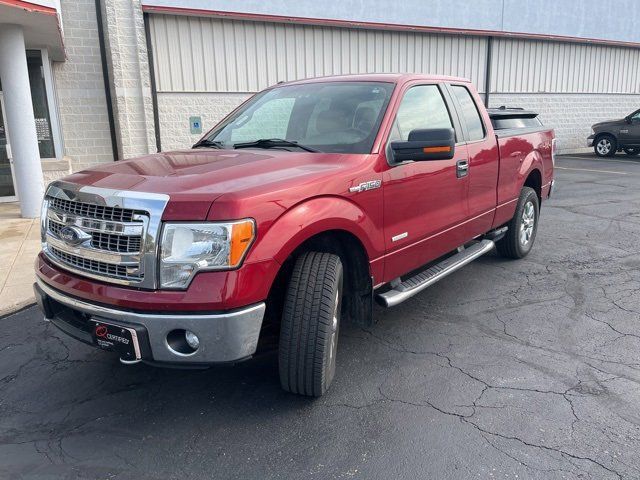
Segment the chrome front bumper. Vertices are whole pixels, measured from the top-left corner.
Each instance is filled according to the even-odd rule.
[[[255,353],[266,307],[264,302],[237,310],[221,313],[201,314],[179,313],[156,314],[138,313],[92,304],[66,295],[52,288],[38,278],[34,287],[38,303],[45,314],[45,319],[49,320],[68,334],[91,344],[91,334],[83,328],[83,319],[92,318],[141,332],[138,337],[141,344],[137,350],[140,357],[135,360],[183,364],[206,364],[237,361],[249,357]],[[192,331],[199,337],[200,345],[196,351],[188,354],[179,353],[170,347],[167,337],[170,332],[178,329]],[[65,315],[57,315],[55,305],[64,307]]]
[[[590,135],[587,139],[587,146],[589,147],[593,147],[593,143],[594,141],[595,135]]]

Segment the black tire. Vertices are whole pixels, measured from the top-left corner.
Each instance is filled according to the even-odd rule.
[[[339,257],[335,254],[316,252],[306,252],[298,258],[293,269],[284,301],[279,344],[279,370],[281,386],[286,391],[297,394],[318,397],[326,392],[334,378],[336,366],[336,352],[342,303],[343,277],[343,268]]]
[[[623,150],[627,155],[634,156],[640,154],[640,148],[636,148],[624,147]]]
[[[595,154],[600,157],[609,157],[614,156],[617,150],[617,140],[613,136],[608,134],[604,134],[597,137],[595,140],[593,145]]]
[[[523,186],[516,208],[514,216],[508,224],[508,230],[505,236],[495,243],[497,250],[500,255],[507,258],[518,259],[525,257],[530,251],[534,242],[537,230],[539,211],[539,200],[535,191],[531,188]],[[533,208],[533,222],[529,235],[523,234],[522,230],[529,230],[523,225],[525,222],[525,217],[530,220],[529,205]],[[525,236],[527,238],[526,242],[522,242]]]

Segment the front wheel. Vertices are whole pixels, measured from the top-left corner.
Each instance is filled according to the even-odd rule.
[[[535,191],[528,187],[523,187],[518,202],[514,216],[508,224],[508,229],[506,234],[503,238],[496,242],[496,247],[499,254],[504,257],[518,259],[525,257],[530,252],[536,236],[539,212],[539,200]]]
[[[617,148],[617,144],[616,140],[613,136],[609,135],[602,135],[596,139],[594,146],[594,150],[597,156],[604,157],[609,157],[615,155]]]
[[[306,252],[297,258],[289,283],[284,303],[279,345],[279,370],[281,386],[284,390],[301,395],[319,397],[327,391],[335,375],[337,345],[341,313],[343,286],[343,268],[340,258],[334,254],[319,252]]]
[[[634,156],[640,154],[640,148],[634,148],[627,147],[623,148],[623,150],[627,155]]]

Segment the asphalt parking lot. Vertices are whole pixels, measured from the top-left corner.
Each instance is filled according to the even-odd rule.
[[[544,205],[534,251],[523,261],[506,261],[489,254],[395,309],[376,309],[377,324],[369,330],[347,327],[341,333],[336,381],[327,395],[315,401],[286,394],[278,386],[276,356],[270,355],[237,365],[201,371],[165,370],[143,365],[123,366],[112,356],[75,342],[45,323],[34,307],[0,320],[0,478],[171,479],[361,478],[365,479],[464,478],[640,478],[640,296],[640,162],[623,157],[603,159],[560,157],[555,197]]]

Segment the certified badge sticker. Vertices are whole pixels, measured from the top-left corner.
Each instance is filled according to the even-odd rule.
[[[115,333],[110,330],[108,325],[100,324],[96,324],[94,331],[95,336],[97,344],[101,347],[104,348],[114,347],[118,344],[122,345],[127,346],[131,343],[130,339],[124,336],[125,329],[117,329],[123,333],[121,334]]]
[[[141,358],[140,353],[139,346],[137,342],[137,335],[135,330],[126,327],[92,319],[92,338],[93,344],[102,349],[119,353],[121,358],[130,361]]]
[[[107,335],[107,327],[103,325],[97,325],[95,329],[95,333],[96,337],[105,338]]]

